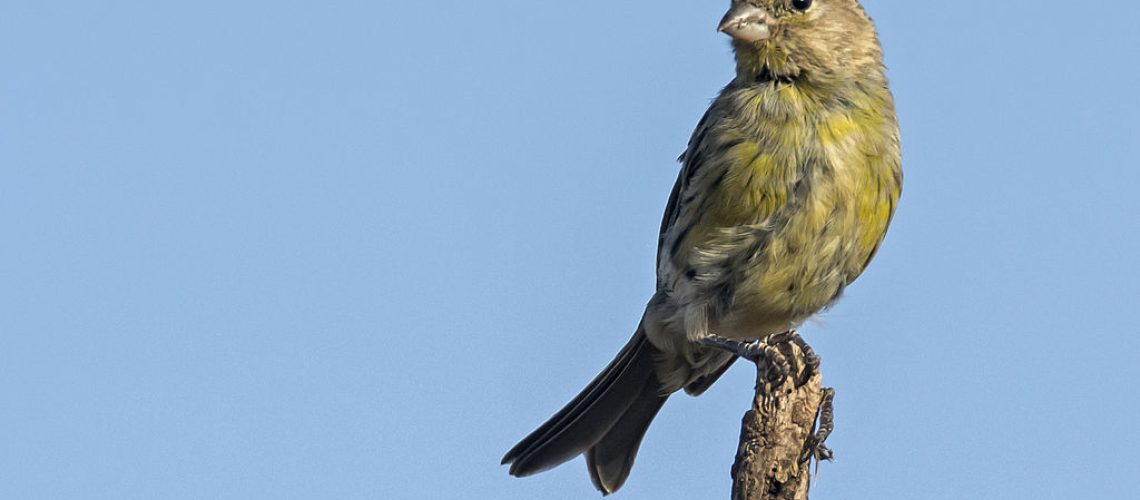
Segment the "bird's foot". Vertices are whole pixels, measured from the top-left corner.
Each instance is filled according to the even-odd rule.
[[[833,402],[835,394],[834,388],[823,388],[822,400],[820,404],[816,431],[809,438],[801,462],[806,462],[814,458],[817,463],[824,461],[831,461],[835,458],[833,451],[824,444],[827,439],[834,429],[834,415]]]
[[[701,346],[711,348],[721,349],[750,360],[762,368],[766,391],[770,391],[772,387],[781,386],[792,372],[792,367],[787,354],[782,350],[779,345],[788,339],[781,334],[767,337],[758,341],[744,342],[712,335],[698,341]]]
[[[821,358],[816,354],[812,348],[794,329],[790,331],[782,333],[772,337],[774,338],[779,337],[787,340],[799,347],[803,354],[802,358],[806,365],[803,371],[803,377],[805,381],[813,375],[818,372],[821,364]]]

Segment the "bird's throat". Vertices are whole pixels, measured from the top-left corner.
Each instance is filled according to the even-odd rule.
[[[738,73],[738,77],[747,82],[764,85],[771,84],[778,84],[789,85],[794,83],[797,75],[792,75],[778,74],[772,71],[770,67],[765,66],[760,68],[758,72],[750,72],[744,75]]]
[[[751,43],[733,42],[736,62],[737,81],[742,84],[792,84],[801,76],[802,70],[789,55],[786,51],[771,43],[755,44]]]

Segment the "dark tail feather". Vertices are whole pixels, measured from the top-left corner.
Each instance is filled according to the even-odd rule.
[[[615,492],[622,486],[629,475],[643,437],[652,421],[669,396],[660,394],[660,383],[652,376],[645,384],[637,399],[614,425],[604,437],[587,452],[587,466],[594,485],[605,495]]]
[[[611,363],[572,401],[508,452],[501,463],[511,464],[510,474],[522,477],[549,469],[598,446],[588,457],[591,475],[604,494],[615,491],[625,479],[646,429],[667,396],[659,394],[660,385],[654,373],[655,359],[659,352],[648,340],[640,328]]]

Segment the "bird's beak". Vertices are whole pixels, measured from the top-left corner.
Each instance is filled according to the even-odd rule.
[[[769,23],[771,18],[763,8],[746,1],[734,1],[732,6],[721,20],[718,30],[737,40],[748,42],[758,42],[769,38],[770,34]]]

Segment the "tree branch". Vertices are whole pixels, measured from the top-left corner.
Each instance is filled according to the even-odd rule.
[[[757,364],[756,392],[752,408],[744,415],[736,459],[732,469],[734,481],[732,495],[733,500],[807,500],[810,483],[810,465],[812,458],[830,460],[830,452],[822,443],[830,431],[832,389],[822,387],[819,359],[794,331],[764,340],[777,359],[761,359]],[[821,430],[816,434],[816,423],[819,416]]]

